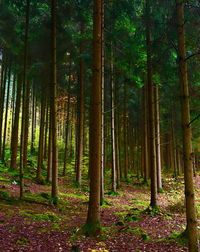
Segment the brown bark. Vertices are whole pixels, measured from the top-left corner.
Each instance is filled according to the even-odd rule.
[[[102,77],[102,12],[103,0],[94,0],[94,8],[93,13],[94,17],[93,32],[93,71],[92,92],[90,116],[90,149],[89,156],[90,184],[89,205],[88,210],[87,221],[86,226],[90,229],[89,232],[91,235],[95,235],[99,232],[100,224],[100,181],[101,159],[101,99]]]
[[[77,143],[77,156],[76,175],[76,181],[79,186],[81,185],[81,174],[83,154],[83,144],[84,126],[84,61],[82,57],[80,60],[80,73],[79,82],[80,86],[79,87],[80,91],[79,98],[79,119]],[[81,40],[80,49],[80,54],[83,54],[84,50],[83,40],[82,42]],[[83,21],[81,21],[81,35],[85,34],[84,33],[84,28]]]
[[[195,202],[194,188],[193,177],[192,154],[192,134],[190,122],[190,114],[189,91],[188,85],[187,64],[186,59],[185,36],[185,31],[184,8],[184,2],[181,0],[176,0],[177,8],[178,37],[179,61],[179,74],[181,90],[181,110],[182,118],[183,140],[183,150],[184,172],[185,189],[186,209],[187,230],[188,236],[188,241],[189,251],[194,252],[198,252],[198,241],[197,220]]]
[[[18,74],[17,79],[17,93],[16,97],[15,112],[12,132],[11,141],[11,161],[10,168],[15,169],[17,168],[17,155],[18,143],[19,125],[19,118],[20,110],[21,98],[22,80],[22,75],[20,74]]]
[[[10,64],[8,75],[7,91],[6,104],[5,116],[4,121],[4,131],[3,138],[2,151],[2,155],[1,156],[3,162],[5,158],[5,149],[6,141],[7,131],[8,115],[9,107],[8,109],[9,103],[10,88],[11,78],[11,66]]]
[[[51,71],[52,77],[51,75],[50,96],[50,106],[51,120],[52,140],[52,150],[53,148],[52,157],[52,186],[51,195],[54,200],[55,198],[55,203],[56,203],[58,195],[58,177],[57,156],[57,132],[56,115],[57,111],[56,100],[56,96],[57,76],[57,72],[56,67],[57,69],[56,62],[56,4],[57,0],[52,0],[51,3],[51,32],[51,58],[52,56],[51,63]]]
[[[40,182],[42,177],[42,170],[44,154],[44,134],[45,114],[46,100],[41,94],[41,104],[40,121],[40,131],[39,138],[38,155],[37,172],[37,178],[38,182]]]
[[[152,72],[152,51],[151,47],[152,43],[151,38],[151,28],[150,7],[150,1],[146,0],[146,34],[147,54],[147,83],[148,97],[149,119],[148,117],[149,123],[149,156],[150,160],[149,161],[151,176],[151,199],[150,204],[152,207],[156,207],[157,203],[157,183],[156,178],[157,180],[156,166],[156,162],[155,135],[155,125],[154,100],[153,93]]]

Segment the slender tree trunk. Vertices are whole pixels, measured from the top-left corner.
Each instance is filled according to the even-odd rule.
[[[0,159],[2,159],[2,141],[3,137],[2,139],[3,123],[4,107],[5,99],[5,95],[6,85],[8,69],[7,60],[6,60],[5,64],[5,68],[3,74],[1,84],[1,91],[0,108]]]
[[[179,72],[181,91],[181,104],[183,136],[183,150],[184,170],[185,190],[186,208],[186,212],[187,228],[186,228],[188,235],[188,241],[189,251],[194,252],[198,252],[198,241],[197,220],[195,204],[194,187],[193,178],[192,155],[192,134],[190,122],[190,114],[189,91],[188,85],[187,66],[186,58],[185,37],[185,31],[184,8],[184,2],[181,0],[176,0],[177,8],[178,37],[179,61]]]
[[[105,159],[105,127],[104,123],[105,117],[104,111],[105,106],[104,101],[104,95],[105,97],[104,91],[105,87],[104,86],[105,72],[104,63],[105,59],[104,46],[105,43],[104,38],[104,16],[104,1],[102,4],[102,20],[101,31],[102,39],[101,44],[102,42],[102,46],[101,51],[102,49],[101,56],[102,73],[101,80],[101,120],[101,179],[100,198],[100,202],[102,206],[104,199],[104,177]]]
[[[30,80],[27,80],[26,91],[25,104],[25,108],[24,115],[25,113],[24,124],[24,143],[23,148],[24,146],[23,155],[23,167],[25,168],[27,167],[28,151],[28,141],[29,125],[29,109],[30,93]]]
[[[22,80],[22,75],[20,74],[18,74],[17,81],[17,92],[16,99],[15,112],[13,126],[12,134],[11,139],[11,161],[10,168],[15,169],[17,168],[17,155],[18,143],[19,125],[20,106],[21,102],[21,98]]]
[[[45,161],[47,158],[47,145],[48,135],[48,131],[49,123],[48,125],[49,117],[49,111],[48,102],[46,98],[46,108],[45,123],[45,128],[44,143],[44,149],[43,153]]]
[[[162,190],[162,185],[161,168],[161,157],[160,140],[160,117],[159,100],[159,88],[157,84],[155,87],[155,127],[156,135],[155,133],[156,149],[156,158],[157,166],[157,184],[158,192]]]
[[[24,166],[24,150],[25,144],[24,146],[25,136],[25,127],[26,105],[26,93],[27,87],[26,89],[27,81],[27,64],[28,46],[28,41],[29,27],[29,23],[30,5],[30,0],[27,0],[26,3],[26,19],[25,30],[24,45],[24,49],[23,76],[23,86],[22,105],[22,112],[21,131],[21,135],[20,154],[20,198],[24,197],[23,196],[23,186]]]
[[[65,142],[64,159],[63,172],[62,172],[64,177],[66,174],[66,172],[67,160],[69,156],[68,153],[69,138],[69,134],[70,126],[69,128],[70,120],[70,101],[71,95],[70,97],[71,81],[71,59],[70,57],[69,68],[69,77],[68,88],[67,107],[67,113],[66,120],[65,124],[66,122],[65,133]]]
[[[51,118],[51,114],[49,114],[49,129],[48,144],[48,152],[47,167],[47,182],[51,182],[52,180],[52,133]]]
[[[148,110],[149,116],[149,142],[150,158],[149,162],[151,174],[151,200],[150,204],[152,207],[156,207],[157,203],[157,183],[156,162],[155,135],[155,124],[154,115],[155,117],[154,110],[154,102],[153,93],[152,72],[152,62],[151,43],[152,45],[151,37],[151,33],[150,26],[151,28],[150,7],[150,0],[146,0],[146,33],[147,53],[147,80],[148,98],[148,102],[149,112]]]
[[[80,187],[81,185],[81,171],[82,167],[83,151],[83,145],[84,127],[84,61],[82,57],[80,60],[80,75],[79,79],[80,87],[80,96],[79,105],[80,103],[79,112],[79,127],[78,131],[77,150],[77,157],[76,176],[76,181]],[[83,41],[81,41],[80,50],[80,54],[83,54],[84,50],[83,46]],[[84,30],[83,21],[81,21],[81,35],[83,35],[84,34]]]
[[[102,86],[102,12],[103,0],[94,0],[94,9],[93,16],[94,14],[93,35],[93,74],[92,91],[92,95],[90,115],[90,151],[89,155],[90,177],[90,184],[89,205],[88,209],[87,222],[86,226],[88,227],[89,234],[93,235],[97,235],[99,231],[100,225],[100,182],[101,160],[101,111],[102,107],[101,102],[102,96],[101,92]]]
[[[11,66],[10,64],[8,75],[7,91],[6,106],[5,111],[4,126],[3,142],[2,149],[2,160],[4,163],[5,159],[5,147],[6,143],[7,129],[8,118],[9,104],[10,89],[11,77]]]
[[[31,134],[31,152],[33,155],[34,149],[35,133],[35,119],[36,115],[35,111],[36,111],[35,92],[34,87],[33,85],[32,92],[32,119]]]
[[[50,90],[51,91],[50,104],[51,121],[52,135],[52,150],[53,148],[52,157],[52,188],[51,195],[53,199],[55,199],[54,203],[58,202],[57,201],[58,193],[58,177],[57,156],[57,134],[56,115],[57,111],[56,104],[56,90],[57,82],[56,61],[56,0],[51,0],[51,16],[52,20],[51,29],[51,44],[51,52],[52,60],[51,65],[52,63],[51,70],[52,74]]]
[[[123,117],[124,122],[123,120],[124,140],[123,138],[124,142],[124,177],[127,181],[128,175],[128,160],[127,143],[127,120],[128,122],[127,115],[127,86],[125,85],[127,85],[124,81],[124,106],[123,110],[124,109],[123,113],[124,119]]]
[[[37,178],[38,182],[41,182],[42,176],[42,170],[44,154],[44,136],[45,112],[46,99],[42,96],[42,91],[41,93],[41,105],[40,122],[40,131],[39,138],[38,155],[37,172]]]
[[[114,85],[114,73],[113,56],[113,52],[112,43],[111,45],[111,51],[110,72],[111,78],[110,82],[111,86],[111,137],[112,161],[112,191],[115,192],[116,192],[117,188],[117,183],[116,178],[117,180],[116,171],[116,150],[115,133],[115,107],[114,92],[115,94]]]

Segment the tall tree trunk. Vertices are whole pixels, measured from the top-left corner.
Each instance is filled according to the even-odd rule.
[[[15,112],[13,126],[11,140],[11,161],[10,168],[15,169],[17,168],[17,155],[18,143],[19,125],[20,106],[21,102],[21,98],[22,80],[22,76],[20,72],[17,77],[17,93],[16,97]]]
[[[161,157],[160,140],[160,117],[159,100],[159,88],[157,84],[155,87],[155,121],[155,129],[156,133],[155,135],[156,147],[156,151],[157,173],[157,184],[158,192],[162,190],[162,185],[161,168]]]
[[[83,144],[84,126],[84,61],[81,55],[80,64],[80,74],[79,81],[80,85],[79,104],[79,121],[78,130],[77,149],[77,157],[76,176],[76,181],[79,186],[81,185],[81,174],[83,154]],[[80,48],[80,54],[82,55],[84,51],[83,45],[83,41],[81,41]],[[81,35],[85,34],[84,33],[84,28],[83,21],[81,21]]]
[[[51,182],[52,180],[52,133],[51,118],[51,114],[49,114],[49,122],[48,124],[49,128],[48,126],[49,131],[48,140],[48,152],[47,167],[47,179],[46,177],[47,182]]]
[[[33,83],[32,94],[32,119],[31,134],[31,152],[33,155],[34,149],[35,133],[35,122],[36,112],[35,114],[36,110],[36,103],[35,92],[34,85]]]
[[[29,27],[29,23],[30,5],[30,0],[27,0],[26,3],[26,19],[25,28],[24,47],[24,53],[23,72],[23,86],[22,105],[22,116],[21,127],[21,131],[20,157],[20,198],[24,197],[23,196],[23,185],[24,167],[24,150],[25,144],[24,146],[25,136],[25,123],[26,117],[25,119],[26,113],[26,95],[27,87],[26,89],[27,81],[27,64],[28,46],[28,41]]]
[[[151,175],[151,199],[150,204],[153,208],[157,206],[157,181],[156,162],[155,135],[155,124],[154,115],[155,117],[154,108],[153,85],[152,78],[152,54],[151,43],[152,45],[151,37],[151,33],[150,26],[151,28],[150,7],[150,0],[146,0],[146,34],[147,54],[147,80],[148,98],[148,102],[149,112],[148,110],[149,116],[149,144],[150,158],[149,162]]]
[[[70,96],[71,82],[71,57],[70,55],[69,64],[69,77],[68,86],[67,90],[68,88],[67,101],[67,114],[65,124],[66,122],[65,133],[65,142],[64,159],[63,172],[62,172],[64,177],[66,174],[66,172],[67,160],[69,156],[68,152],[69,138],[69,134],[70,126],[69,128],[70,120],[70,102],[71,94]]]
[[[124,177],[127,181],[128,175],[128,159],[127,142],[127,121],[128,123],[127,115],[128,117],[127,112],[127,85],[124,80],[124,105],[123,118],[124,116],[123,121],[123,126],[124,140],[123,138],[124,142]]]
[[[100,182],[101,160],[101,107],[101,101],[102,97],[101,93],[102,85],[102,14],[103,0],[94,0],[93,21],[94,19],[93,30],[93,71],[92,92],[90,116],[90,151],[89,156],[90,184],[89,205],[88,210],[87,221],[86,225],[88,228],[89,234],[93,235],[97,235],[99,231],[100,227]]]
[[[23,148],[24,146],[23,155],[23,167],[25,168],[27,167],[28,147],[28,141],[29,125],[29,109],[30,93],[30,80],[27,80],[26,91],[25,104],[25,108],[24,115],[25,113],[24,124],[24,143]]]
[[[114,92],[115,94],[114,85],[114,72],[113,57],[113,53],[112,42],[111,44],[111,51],[110,68],[111,73],[110,71],[111,78],[110,82],[111,88],[111,146],[112,164],[112,191],[115,192],[116,192],[117,187],[117,183],[116,178],[117,180],[116,171],[116,150],[115,133],[115,107]]]
[[[5,160],[5,147],[6,143],[7,129],[8,118],[9,104],[10,89],[11,77],[11,66],[10,64],[8,75],[7,91],[6,104],[5,112],[4,125],[4,132],[3,137],[2,152],[2,158],[1,156],[3,163]]]
[[[105,59],[104,44],[105,44],[104,37],[105,39],[104,32],[104,9],[105,7],[103,2],[102,5],[102,20],[101,31],[102,39],[101,44],[102,42],[102,46],[101,51],[102,49],[101,56],[102,73],[101,80],[101,120],[101,179],[100,198],[100,202],[102,206],[104,199],[104,177],[105,159],[105,127],[104,122],[105,118],[104,109],[105,111],[104,96],[105,96],[104,92],[105,86],[104,88],[105,72],[104,63]]]
[[[189,251],[194,252],[198,252],[198,241],[197,220],[195,204],[194,188],[193,177],[192,154],[192,134],[190,122],[190,114],[189,91],[188,85],[187,64],[186,59],[185,36],[185,30],[184,7],[184,2],[181,0],[176,0],[177,8],[178,37],[179,61],[179,72],[181,91],[181,111],[182,117],[183,139],[183,149],[184,171],[185,188],[186,210],[187,227],[186,229],[188,233],[188,238]]]
[[[0,159],[2,159],[2,141],[3,122],[4,109],[5,97],[6,84],[8,71],[7,59],[5,63],[5,68],[3,72],[1,84],[1,91],[0,95],[1,93],[0,106]]]
[[[42,170],[44,154],[44,136],[45,112],[46,100],[42,95],[43,89],[41,92],[41,105],[40,122],[40,131],[39,138],[38,155],[37,172],[37,178],[38,182],[41,182],[42,176]]]
[[[56,57],[56,0],[51,0],[51,16],[52,20],[51,29],[51,52],[52,60],[51,65],[52,63],[51,70],[52,73],[50,91],[51,91],[50,96],[50,108],[51,118],[52,138],[52,150],[53,148],[52,157],[52,188],[51,195],[53,199],[55,199],[54,203],[58,202],[57,201],[58,195],[58,177],[57,156],[57,134],[56,115],[57,111],[56,106],[56,88],[57,84]]]

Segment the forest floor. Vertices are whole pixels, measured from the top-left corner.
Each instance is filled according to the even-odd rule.
[[[159,194],[159,211],[148,209],[150,195],[148,186],[143,186],[137,178],[132,178],[128,184],[123,183],[117,195],[107,191],[105,203],[101,209],[102,232],[96,239],[84,236],[81,230],[86,220],[88,200],[88,191],[85,184],[82,189],[77,188],[69,178],[63,178],[59,179],[59,202],[57,206],[52,205],[50,201],[50,185],[39,185],[29,178],[25,178],[25,196],[23,200],[19,200],[19,187],[16,183],[16,173],[1,168],[0,169],[0,252],[18,251],[23,252],[29,251],[40,252],[94,251],[119,251],[123,252],[136,251],[157,251],[161,252],[174,251],[188,251],[184,241],[179,235],[185,229],[185,222],[183,184],[183,177],[177,180],[170,178],[164,179],[164,192]],[[198,219],[200,216],[200,176],[195,177],[196,189],[196,198],[198,210]]]

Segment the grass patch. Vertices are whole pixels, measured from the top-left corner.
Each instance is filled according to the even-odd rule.
[[[140,236],[138,237],[142,238],[143,241],[148,241],[150,240],[150,236],[142,229],[137,227],[129,227],[123,230],[123,231],[127,233],[132,234],[136,236]]]
[[[72,198],[76,199],[80,199],[85,201],[88,200],[88,196],[84,194],[76,193],[60,193],[59,195],[62,197]]]
[[[29,240],[25,237],[20,237],[22,238],[17,239],[16,244],[20,246],[25,246],[29,244]]]
[[[20,212],[20,215],[26,217],[30,218],[35,221],[43,221],[52,222],[56,222],[60,221],[60,219],[56,214],[52,212],[40,213],[35,213],[32,211],[30,210],[31,211],[26,210],[28,211],[24,211],[24,210]]]
[[[188,241],[186,232],[173,232],[168,238],[167,236],[167,240],[172,241],[174,241],[183,246],[187,246],[187,243]]]
[[[160,210],[158,206],[153,207],[149,206],[148,208],[144,210],[144,213],[147,214],[152,217],[159,215],[160,215]]]

